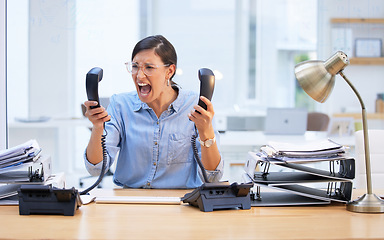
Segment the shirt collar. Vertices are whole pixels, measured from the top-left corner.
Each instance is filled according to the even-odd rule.
[[[174,86],[174,88],[178,93],[178,95],[175,101],[171,103],[169,107],[167,108],[170,110],[174,110],[176,113],[181,108],[183,103],[183,99],[185,98],[184,91],[182,91],[180,87],[176,86]],[[141,109],[150,109],[150,107],[145,103],[141,101],[137,94],[136,95],[136,99],[134,104],[133,109],[136,113],[138,111]]]

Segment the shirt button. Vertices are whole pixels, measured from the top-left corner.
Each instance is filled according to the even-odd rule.
[[[153,164],[155,167],[157,163],[155,162]]]
[[[157,121],[157,125],[159,125],[159,121]]]
[[[156,142],[153,144],[157,145],[159,143]]]
[[[150,186],[150,182],[147,182],[147,186]]]

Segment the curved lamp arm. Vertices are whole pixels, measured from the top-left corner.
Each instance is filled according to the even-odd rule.
[[[372,190],[371,171],[370,156],[369,143],[368,132],[367,119],[367,115],[365,105],[360,95],[357,90],[344,74],[341,70],[339,73],[351,88],[356,95],[361,105],[362,111],[362,115],[363,135],[364,145],[365,159],[367,187],[367,192],[368,194],[372,194]]]

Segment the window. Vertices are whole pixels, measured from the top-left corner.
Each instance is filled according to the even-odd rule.
[[[7,129],[6,96],[6,40],[6,10],[5,5],[6,7],[5,1],[1,0],[0,3],[0,60],[0,150],[7,148]]]
[[[183,87],[198,91],[197,70],[201,67],[211,68],[218,75],[213,100],[216,111],[228,113],[234,111],[252,112],[264,109],[268,106],[274,106],[295,107],[296,81],[293,74],[293,70],[295,58],[298,54],[306,54],[311,57],[316,57],[317,31],[317,1],[289,0],[277,0],[271,1],[249,0],[242,1],[228,0],[213,0],[209,1],[197,0],[182,1],[172,0],[148,1],[147,10],[148,22],[147,35],[156,34],[164,34],[175,46],[179,56],[179,67],[182,71],[182,75],[178,75],[175,80]]]
[[[7,2],[8,46],[7,66],[8,96],[8,120],[11,124],[10,136],[12,145],[18,144],[30,137],[23,128],[24,135],[14,129],[19,127],[15,118],[31,119],[47,116],[56,121],[69,120],[82,117],[80,104],[86,100],[85,85],[85,75],[92,68],[97,66],[104,69],[104,76],[100,86],[100,97],[108,97],[115,93],[134,90],[131,77],[125,70],[124,62],[130,59],[132,49],[138,40],[148,35],[161,34],[168,38],[175,46],[179,58],[177,75],[174,80],[184,88],[199,91],[198,69],[204,67],[212,69],[217,77],[213,101],[217,115],[228,115],[241,113],[248,114],[258,114],[270,106],[295,107],[296,81],[293,74],[294,61],[297,55],[316,56],[317,10],[317,0],[273,0],[269,1],[255,0],[142,0],[115,0],[111,1],[95,0],[53,0],[47,1],[13,0]],[[60,171],[73,167],[83,168],[81,160],[89,132],[79,134],[75,130],[66,132],[66,138],[56,139],[75,149],[69,157],[76,163],[67,164],[63,156],[61,143],[46,142],[53,148],[51,155],[58,158],[54,166]],[[45,151],[50,153],[46,146]]]

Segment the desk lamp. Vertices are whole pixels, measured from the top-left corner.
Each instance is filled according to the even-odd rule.
[[[366,173],[367,189],[367,193],[363,195],[356,200],[350,201],[347,205],[347,210],[354,212],[371,213],[380,213],[384,212],[384,201],[372,193],[371,171],[367,121],[366,109],[361,97],[357,90],[347,78],[342,71],[349,63],[349,60],[347,56],[344,52],[338,51],[326,61],[312,60],[301,62],[295,66],[295,75],[302,89],[311,97],[315,100],[321,103],[325,102],[329,96],[335,84],[335,75],[340,74],[351,88],[356,95],[361,105],[362,111],[363,134],[365,157]]]

